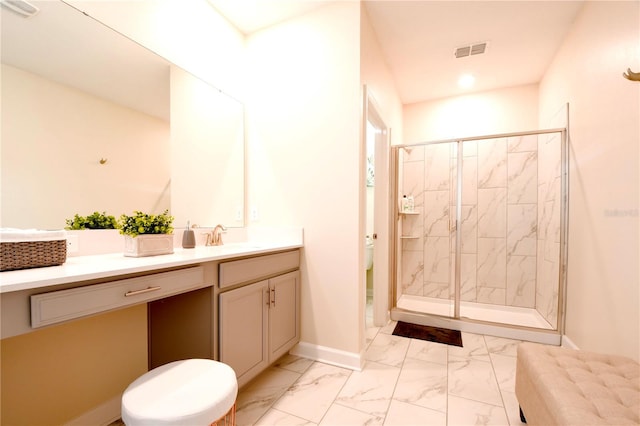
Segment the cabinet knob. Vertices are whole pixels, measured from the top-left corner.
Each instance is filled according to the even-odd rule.
[[[375,241],[377,238],[377,233],[373,233],[372,237]]]

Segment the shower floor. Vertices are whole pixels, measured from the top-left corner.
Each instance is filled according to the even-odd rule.
[[[460,307],[460,313],[461,317],[475,320],[504,324],[537,328],[547,330],[552,330],[552,327],[535,309],[468,302],[462,301]],[[397,307],[405,310],[448,317],[453,317],[454,311],[454,301],[427,297],[408,295],[402,295],[397,303]]]

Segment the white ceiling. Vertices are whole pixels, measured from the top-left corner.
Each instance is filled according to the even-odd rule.
[[[404,104],[457,95],[469,92],[538,83],[567,33],[582,5],[583,1],[433,1],[365,0],[364,3],[387,63],[391,70],[401,99]],[[333,2],[329,1],[289,0],[207,0],[244,34],[250,33]],[[456,47],[488,41],[488,48],[485,54],[456,59],[454,53]],[[457,87],[457,80],[462,73],[472,73],[476,79],[475,87],[466,91]]]
[[[404,104],[462,94],[456,83],[461,72],[472,72],[476,78],[476,86],[471,90],[480,91],[539,82],[582,5],[582,1],[435,1],[365,0],[364,3],[387,63],[391,69],[401,99]],[[2,8],[2,61],[26,69],[41,69],[41,75],[92,92],[88,87],[96,86],[103,96],[163,118],[168,116],[168,63],[125,38],[113,39],[113,31],[96,23],[92,19],[59,2],[31,0],[43,11],[30,19],[20,18]],[[323,0],[207,0],[241,31],[248,34],[290,18],[336,2]],[[457,59],[453,56],[456,47],[483,41],[490,43],[486,54]],[[113,55],[108,61],[86,63],[82,58],[100,58],[99,49],[105,49]],[[140,49],[144,55],[131,52],[132,48]],[[41,66],[31,62],[36,59],[42,62]],[[51,59],[63,59],[55,65]],[[88,81],[90,75],[95,81]]]

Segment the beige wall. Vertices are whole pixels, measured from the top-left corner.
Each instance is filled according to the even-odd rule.
[[[1,414],[0,423],[4,425],[47,425],[64,424],[113,398],[118,398],[128,385],[147,370],[147,305],[141,305],[131,308],[41,329],[30,333],[1,340]]]
[[[359,254],[364,248],[359,236],[360,221],[359,214],[360,111],[361,101],[359,59],[359,21],[360,5],[356,2],[338,2],[256,33],[246,39],[248,70],[249,176],[249,209],[257,208],[259,220],[251,225],[304,227],[304,246],[302,264],[302,341],[351,353],[360,352],[359,323],[360,278],[364,272]]]
[[[106,212],[117,217],[134,205],[141,210],[161,211],[169,207],[169,201],[164,190],[170,179],[169,123],[160,119],[113,103],[67,86],[62,85],[7,65],[2,65],[2,150],[1,223],[2,227],[60,229],[65,226],[65,219],[72,218],[76,213],[85,216],[97,210]],[[102,157],[109,161],[103,165],[98,164]],[[155,152],[154,158],[149,158],[147,152]]]
[[[464,137],[533,130],[538,129],[538,85],[526,85],[436,100],[404,105],[403,125],[404,143],[407,144]]]
[[[403,129],[402,122],[403,106],[398,94],[393,77],[385,60],[380,46],[364,5],[363,4],[360,23],[361,27],[360,59],[361,83],[367,86],[369,93],[373,98],[385,123],[391,130],[391,144],[401,144],[403,140]]]
[[[635,2],[587,2],[540,85],[540,109],[543,127],[568,101],[570,114],[571,162],[570,171],[569,244],[566,336],[581,349],[620,354],[638,359],[640,355],[639,214],[640,177],[639,172],[640,113],[640,83],[630,82],[621,76],[628,67],[635,71],[640,70],[640,3]]]

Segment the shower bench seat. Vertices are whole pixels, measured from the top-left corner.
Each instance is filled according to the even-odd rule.
[[[636,425],[640,423],[640,363],[622,356],[600,354],[577,350],[531,343],[523,343],[518,346],[515,389],[520,408],[520,413],[522,421],[532,425]]]

